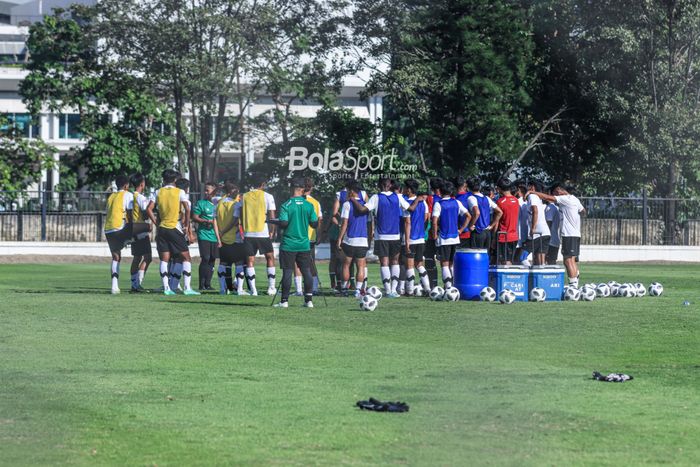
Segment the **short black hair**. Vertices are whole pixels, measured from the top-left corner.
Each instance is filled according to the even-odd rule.
[[[129,177],[123,174],[122,174],[115,176],[115,183],[117,187],[117,188],[121,189],[123,187],[127,185],[129,185]]]
[[[494,191],[493,187],[490,185],[484,185],[481,190],[482,193],[486,196],[490,196]]]
[[[356,193],[356,194],[360,194],[361,190],[361,186],[357,180],[351,180],[346,184],[346,188],[348,192],[352,191]]]
[[[314,179],[311,177],[308,177],[304,178],[304,190],[308,192],[309,191],[314,188]]]
[[[459,175],[454,178],[454,183],[457,188],[458,189],[468,183],[467,179],[463,176],[461,175]]]
[[[395,191],[399,189],[400,189],[400,183],[395,179],[391,179],[391,191]]]
[[[497,185],[498,189],[502,190],[503,191],[511,191],[512,189],[512,183],[509,179],[503,178],[502,178],[498,180]]]
[[[350,189],[351,186],[358,183],[356,179],[352,178],[348,179],[347,179],[344,185],[344,186],[346,189]]]
[[[416,194],[419,188],[419,184],[417,180],[413,179],[408,179],[404,181],[404,186],[409,189],[412,193]]]
[[[523,180],[519,180],[515,182],[514,183],[515,187],[520,191],[521,191],[524,193],[526,193],[528,191],[526,182]]]
[[[132,187],[138,187],[145,179],[144,175],[140,173],[135,173],[130,176],[129,182]]]
[[[482,181],[477,177],[471,177],[466,181],[468,188],[472,191],[480,191]]]
[[[180,176],[179,172],[176,171],[172,169],[165,169],[162,173],[162,177],[164,184],[173,184]]]
[[[212,182],[206,182],[202,185],[205,186],[219,187],[218,186],[216,183]]]
[[[188,179],[184,178],[179,178],[175,183],[176,187],[186,191],[188,190],[190,186],[190,182]]]
[[[529,187],[531,186],[535,188],[535,191],[540,192],[544,191],[543,190],[543,184],[537,180],[530,180],[527,184],[528,188]]]
[[[223,188],[225,192],[226,195],[232,194],[233,192],[237,192],[239,189],[238,185],[234,180],[228,179],[224,182]]]
[[[382,191],[391,191],[392,183],[392,182],[389,178],[385,178],[384,177],[379,179],[377,184],[378,188]]]
[[[444,181],[441,188],[440,188],[442,197],[443,196],[450,196],[454,193],[455,189],[455,187],[453,183],[449,181]]]
[[[431,190],[442,190],[442,188],[445,182],[442,178],[436,177],[431,179],[430,180],[429,185]]]
[[[290,185],[292,189],[296,189],[299,188],[304,189],[306,185],[306,182],[304,178],[300,177],[294,177],[291,181]]]

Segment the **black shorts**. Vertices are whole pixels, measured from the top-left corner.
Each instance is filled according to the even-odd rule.
[[[549,245],[548,250],[546,256],[546,262],[549,263],[554,263],[557,261],[559,253],[559,246],[557,246]]]
[[[423,261],[425,252],[425,246],[424,242],[419,244],[409,244],[409,252],[406,252],[405,245],[402,245],[401,252],[402,257],[407,258],[413,259],[415,262],[419,262]]]
[[[549,246],[550,236],[542,236],[537,238],[527,240],[523,246],[523,248],[534,255],[537,254],[546,254]]]
[[[518,241],[504,242],[498,242],[496,246],[497,248],[497,261],[500,262],[513,261]]]
[[[435,257],[436,253],[436,249],[435,240],[430,238],[425,241],[424,257],[427,258],[433,259]]]
[[[211,261],[215,260],[219,258],[219,248],[216,242],[206,240],[198,239],[199,253],[201,258],[206,258]]]
[[[366,256],[369,247],[352,246],[342,242],[341,246],[342,250],[346,257],[357,259],[364,259]]]
[[[491,230],[484,230],[480,232],[472,231],[470,239],[470,248],[479,249],[489,249],[491,242]]]
[[[561,248],[562,255],[564,258],[573,257],[578,257],[580,254],[580,237],[562,237],[561,239],[562,243]]]
[[[453,261],[456,251],[459,246],[457,243],[452,245],[444,245],[437,247],[437,256],[440,261]]]
[[[292,252],[283,250],[279,250],[279,258],[280,266],[283,270],[288,269],[294,269],[295,265],[299,267],[300,270],[309,269],[311,266],[312,260],[311,251]]]
[[[152,257],[152,248],[151,243],[150,236],[147,236],[141,239],[136,239],[132,242],[131,247],[132,256]]]
[[[131,231],[129,227],[130,224],[127,224],[123,229],[115,232],[106,233],[105,235],[109,248],[111,252],[117,252],[122,250],[126,245],[126,243],[132,240]]]
[[[184,252],[189,252],[188,242],[184,234],[175,228],[171,229],[160,227],[158,227],[157,232],[156,246],[159,253],[164,253],[169,252],[173,255]]]
[[[236,243],[232,244],[222,244],[222,246],[219,250],[220,261],[228,265],[232,265],[243,262],[247,259],[247,250],[246,246],[242,243]]]
[[[374,254],[380,258],[385,257],[393,258],[397,256],[400,252],[401,248],[401,244],[400,240],[375,240],[374,245]]]
[[[273,245],[271,239],[268,237],[246,237],[244,240],[244,244],[246,247],[248,256],[254,256],[258,253],[264,255],[270,253],[274,251]]]

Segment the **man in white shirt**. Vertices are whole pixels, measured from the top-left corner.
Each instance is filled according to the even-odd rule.
[[[543,200],[557,203],[560,213],[560,230],[562,249],[562,254],[570,285],[578,287],[580,272],[576,261],[580,253],[581,222],[580,218],[585,209],[577,197],[569,193],[569,188],[560,183],[555,183],[552,187],[552,195],[548,195],[540,192],[532,192]]]
[[[545,264],[545,257],[548,249],[550,238],[550,232],[545,215],[545,207],[541,198],[531,192],[543,192],[542,185],[537,181],[532,180],[528,184],[528,192],[526,199],[528,208],[527,225],[528,232],[527,241],[527,250],[533,253],[533,265],[541,265]]]

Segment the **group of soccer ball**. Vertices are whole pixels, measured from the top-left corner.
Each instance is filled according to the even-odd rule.
[[[647,293],[651,296],[658,296],[662,295],[664,290],[662,284],[655,282],[651,283],[647,289],[642,283],[627,283],[621,284],[612,280],[611,282],[596,284],[592,283],[586,284],[579,288],[568,285],[563,288],[563,299],[567,301],[592,301],[597,298],[620,297],[628,298],[645,296]],[[498,301],[503,304],[512,304],[516,299],[514,292],[508,289],[502,290],[498,296],[493,288],[489,287],[484,287],[480,293],[481,301],[494,302],[498,297]],[[533,288],[530,292],[529,297],[530,301],[537,302],[542,302],[546,300],[546,293],[544,289],[540,288]]]
[[[383,295],[380,287],[372,286],[366,289],[366,293],[359,298],[360,308],[364,311],[374,311],[376,308]],[[429,293],[429,298],[433,301],[449,301],[454,302],[460,300],[460,293],[458,289],[454,287],[447,288],[447,289],[436,285]],[[417,292],[414,293],[415,296],[422,296],[422,292],[418,288],[414,288]]]

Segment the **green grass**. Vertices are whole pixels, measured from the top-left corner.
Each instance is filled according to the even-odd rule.
[[[608,299],[587,303],[560,303],[500,305],[477,303],[431,303],[424,299],[384,299],[374,313],[359,312],[354,299],[329,298],[327,309],[319,299],[312,311],[294,307],[274,312],[267,297],[109,295],[107,265],[0,265],[0,465],[228,465],[333,465],[398,464],[423,465],[578,465],[700,464],[700,335],[697,266],[583,266],[583,280],[662,281],[667,291],[661,298]],[[355,401],[371,396],[410,403],[408,414],[367,413],[353,407]],[[622,385],[591,381],[592,370],[629,372],[636,380]],[[156,269],[147,276],[148,286],[157,286]]]

